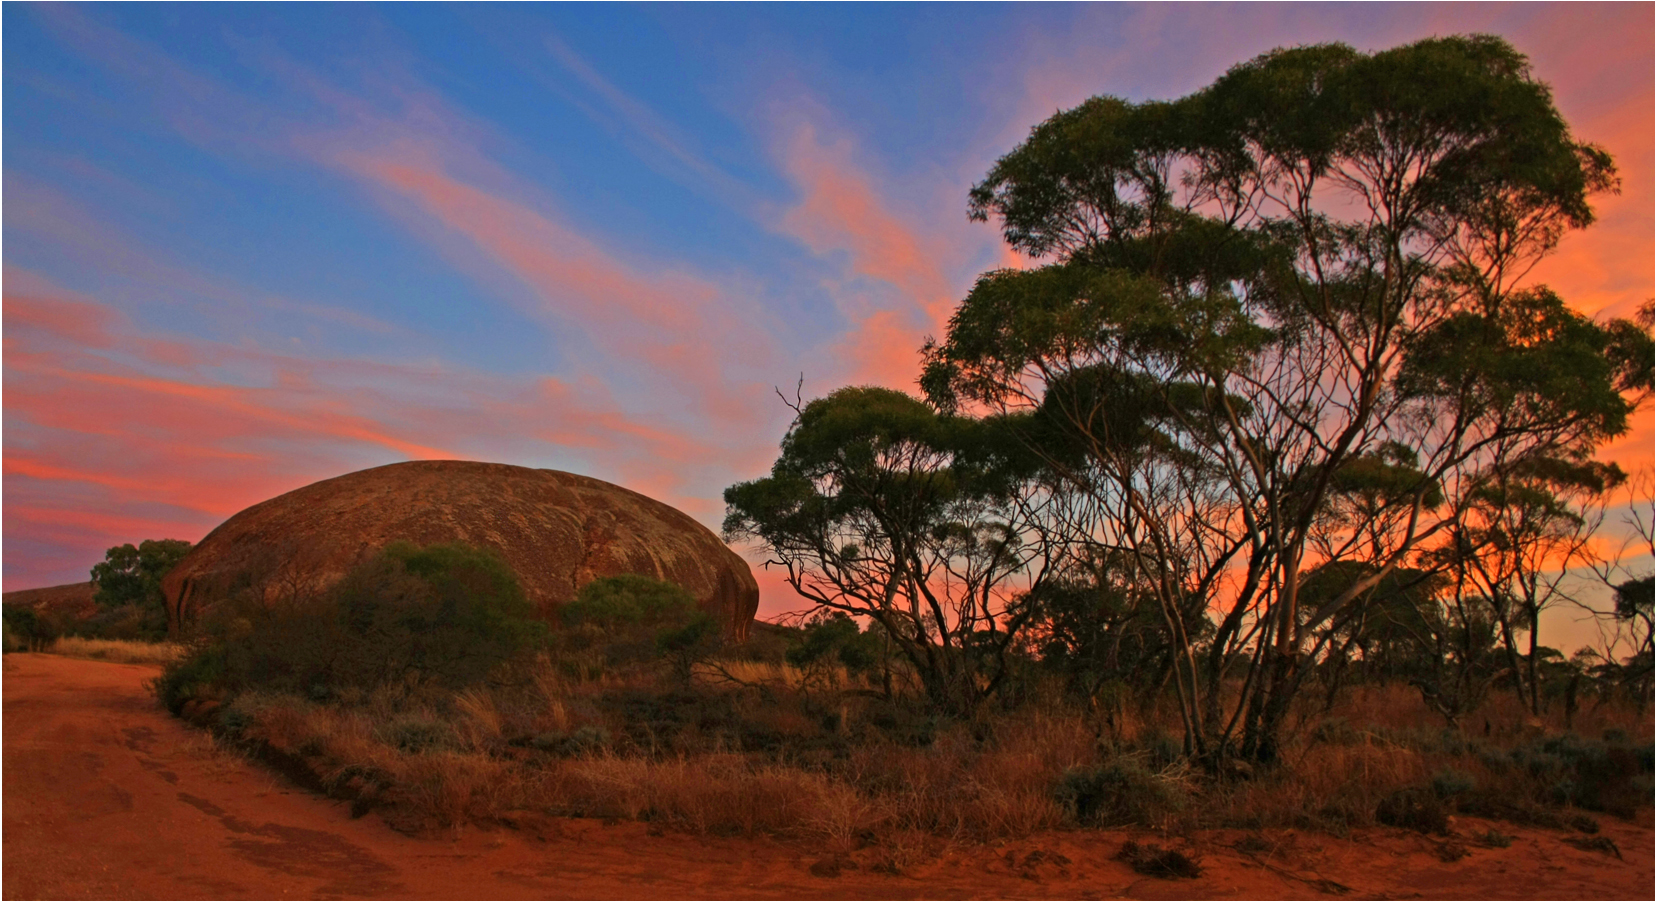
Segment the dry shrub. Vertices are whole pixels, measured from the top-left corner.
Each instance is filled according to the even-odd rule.
[[[502,732],[503,719],[492,694],[480,687],[473,687],[462,691],[455,695],[451,704],[455,714],[451,726],[459,747],[472,752],[486,753],[498,747]]]
[[[552,806],[568,814],[617,817],[666,822],[698,834],[744,834],[765,833],[827,840],[844,846],[860,830],[880,826],[879,806],[822,774],[778,766],[754,767],[744,756],[728,753],[658,760],[609,754],[561,762],[549,777]]]
[[[503,761],[478,754],[448,751],[401,756],[394,774],[396,797],[412,806],[415,812],[436,821],[438,826],[451,826],[472,820],[494,818],[506,811],[525,807],[533,796],[522,774]]]
[[[1167,879],[1200,877],[1202,871],[1201,860],[1190,856],[1180,851],[1171,849],[1165,850],[1156,844],[1140,845],[1133,841],[1126,841],[1114,859],[1126,862],[1136,872],[1155,877]]]
[[[873,845],[889,852],[901,841],[920,851],[952,839],[994,840],[1072,824],[1141,824],[1167,830],[1206,826],[1299,827],[1335,831],[1373,824],[1385,801],[1399,792],[1432,793],[1450,811],[1496,794],[1524,802],[1513,810],[1532,817],[1562,781],[1549,763],[1578,753],[1495,727],[1487,740],[1475,715],[1466,734],[1443,730],[1409,687],[1360,687],[1328,714],[1309,702],[1278,766],[1216,779],[1179,760],[1174,711],[1120,704],[1083,711],[1051,697],[1012,711],[988,710],[970,721],[943,721],[906,702],[823,691],[821,683],[790,689],[799,676],[777,662],[736,661],[725,664],[732,681],[699,672],[693,685],[669,684],[648,670],[613,670],[594,680],[571,679],[556,662],[542,657],[484,685],[439,695],[418,695],[393,686],[344,693],[324,704],[291,695],[246,693],[226,709],[225,722],[243,735],[307,757],[328,786],[362,791],[432,827],[500,817],[514,810],[647,820],[698,834],[766,834],[810,841],[839,856]],[[1607,706],[1601,720],[1650,723]],[[881,867],[901,868],[915,857],[895,853]]]
[[[806,675],[796,668],[785,663],[759,660],[738,659],[700,662],[692,667],[693,680],[698,684],[705,686],[739,685],[752,687],[771,686],[789,690],[799,690]],[[843,685],[847,679],[843,668],[833,668],[833,673],[823,682],[833,686]]]
[[[45,649],[46,653],[64,656],[131,664],[169,664],[181,658],[185,650],[183,646],[168,642],[148,642],[136,640],[94,639],[76,636],[64,636],[55,640]]]
[[[1336,830],[1372,824],[1376,806],[1389,794],[1424,781],[1430,771],[1429,762],[1420,752],[1362,732],[1353,744],[1316,742],[1304,747],[1298,759],[1292,759],[1285,767],[1264,773],[1255,780],[1230,784],[1215,790],[1213,802],[1205,807],[1219,814],[1217,825],[1322,827]]]

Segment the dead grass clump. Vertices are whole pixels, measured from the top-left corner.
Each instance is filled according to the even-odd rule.
[[[850,849],[853,837],[864,830],[879,828],[886,819],[877,801],[864,798],[853,788],[821,774],[777,766],[754,766],[745,756],[728,753],[659,760],[610,754],[562,762],[548,774],[543,801],[564,814],[623,818],[665,823],[699,834],[730,835],[774,834],[826,841],[837,848]]]
[[[1430,766],[1428,758],[1414,749],[1382,739],[1367,731],[1353,730],[1347,742],[1312,741],[1304,746],[1283,767],[1262,771],[1252,780],[1224,783],[1207,789],[1202,822],[1210,826],[1237,826],[1249,828],[1280,826],[1328,830],[1336,833],[1373,824],[1375,811],[1383,799],[1396,791],[1425,782]]]
[[[393,774],[396,799],[410,805],[414,812],[435,822],[436,826],[447,827],[469,821],[496,818],[503,812],[528,807],[534,796],[521,773],[501,760],[471,753],[444,751],[435,753],[400,756]]]
[[[179,660],[185,652],[184,646],[168,642],[148,642],[136,640],[94,639],[76,636],[65,636],[57,639],[44,649],[46,653],[64,656],[129,664],[168,664]]]

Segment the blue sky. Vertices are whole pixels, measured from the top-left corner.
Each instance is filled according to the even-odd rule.
[[[807,398],[853,382],[912,387],[919,344],[941,327],[978,272],[1014,263],[991,226],[966,221],[966,191],[1039,120],[1101,92],[1137,99],[1180,96],[1273,46],[1336,40],[1373,50],[1440,33],[1497,32],[1529,55],[1579,136],[1606,145],[1622,165],[1624,190],[1538,274],[1587,312],[1621,316],[1652,295],[1652,8],[1649,4],[1397,5],[497,5],[31,4],[4,5],[4,576],[7,589],[82,579],[108,545],[165,535],[196,540],[237,509],[323,477],[412,457],[460,457],[566,469],[618,482],[673,503],[716,528],[722,488],[765,471],[791,415],[772,392],[803,377]],[[1650,470],[1650,413],[1611,456]],[[764,574],[768,611],[790,607]]]

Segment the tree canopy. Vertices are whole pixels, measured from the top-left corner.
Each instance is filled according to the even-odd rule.
[[[997,223],[1007,243],[1039,265],[984,273],[958,307],[942,341],[927,340],[921,387],[933,413],[899,393],[847,388],[802,410],[770,479],[731,488],[729,530],[761,538],[796,572],[802,559],[836,570],[864,563],[866,539],[836,547],[848,518],[867,514],[866,531],[894,544],[868,603],[842,609],[881,616],[916,568],[903,560],[958,502],[981,497],[961,465],[989,435],[1027,491],[1021,509],[1043,511],[1026,522],[998,521],[1007,547],[1040,548],[1072,587],[1088,585],[1087,562],[1108,559],[1129,585],[1109,597],[1146,600],[1162,615],[1190,752],[1273,758],[1290,699],[1366,612],[1392,611],[1424,635],[1438,629],[1418,605],[1451,582],[1408,575],[1459,566],[1497,538],[1481,524],[1521,481],[1592,478],[1594,448],[1627,430],[1630,413],[1652,393],[1650,322],[1595,321],[1526,276],[1568,231],[1593,222],[1592,196],[1618,185],[1610,155],[1573,135],[1523,55],[1498,37],[1435,38],[1368,55],[1338,43],[1276,50],[1233,68],[1209,87],[1170,102],[1097,97],[1040,124],[970,192],[970,217]],[[1036,593],[980,623],[1017,623]],[[915,644],[914,654],[947,643],[948,627]],[[1482,619],[1465,610],[1453,618],[1465,636]],[[842,605],[840,587],[813,600]]]

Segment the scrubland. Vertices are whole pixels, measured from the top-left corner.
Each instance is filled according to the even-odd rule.
[[[930,716],[917,696],[901,689],[888,699],[867,682],[839,672],[805,674],[780,662],[738,657],[699,664],[685,681],[655,665],[595,670],[543,655],[468,689],[432,693],[391,685],[317,700],[297,693],[250,691],[230,699],[192,698],[179,711],[266,755],[317,788],[354,801],[357,814],[378,808],[396,827],[422,833],[468,822],[508,822],[528,814],[631,819],[701,835],[769,834],[849,848],[904,849],[903,836],[995,841],[1053,828],[1140,825],[1177,833],[1206,828],[1299,828],[1334,833],[1385,822],[1434,832],[1457,812],[1539,825],[1591,830],[1598,815],[1632,817],[1651,797],[1651,717],[1617,701],[1585,708],[1568,734],[1560,722],[1530,723],[1517,703],[1496,694],[1459,730],[1444,729],[1409,686],[1359,687],[1297,713],[1289,752],[1277,766],[1212,774],[1181,757],[1175,715],[1151,704],[1085,709],[1036,684],[1019,705],[990,707],[967,719]]]

